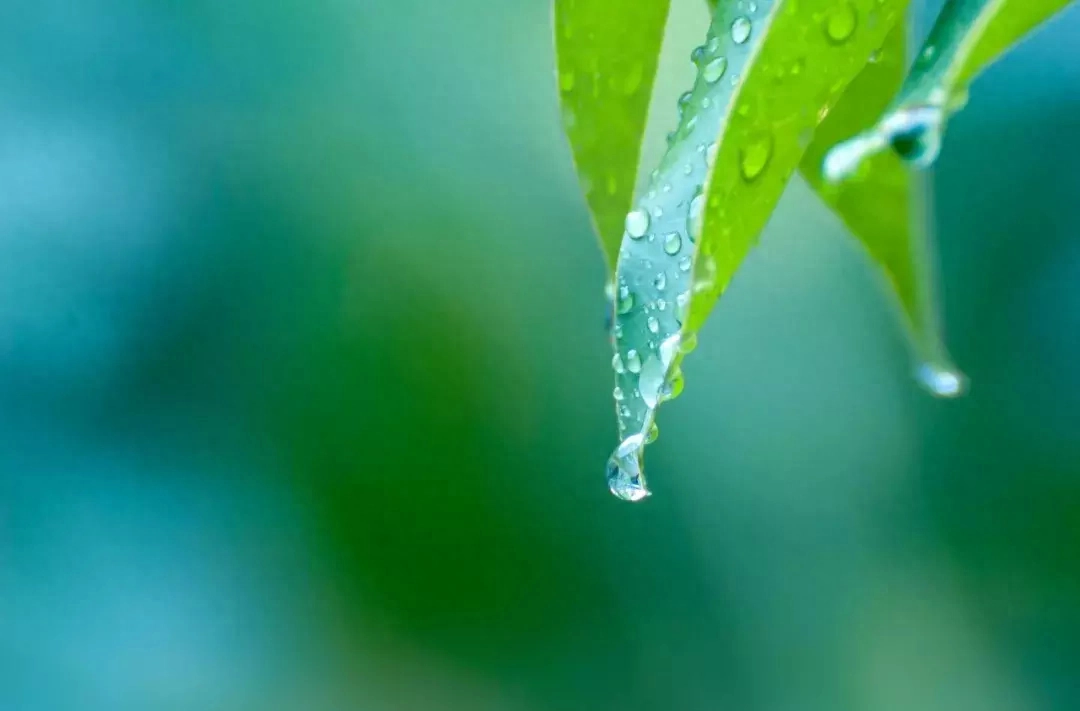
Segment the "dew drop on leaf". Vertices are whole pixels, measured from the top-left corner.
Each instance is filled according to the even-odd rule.
[[[706,83],[713,84],[721,79],[727,70],[728,62],[725,57],[719,57],[709,62],[703,70],[702,75]]]
[[[663,247],[666,254],[671,255],[675,255],[680,251],[682,242],[681,237],[678,232],[673,232],[666,235]]]
[[[731,27],[731,37],[733,42],[737,44],[743,44],[749,39],[752,28],[751,21],[744,16],[740,16],[733,21]]]
[[[692,266],[692,260],[691,256],[687,255],[680,260],[679,265],[680,270],[684,272],[688,272]]]
[[[612,368],[616,374],[623,374],[625,371],[625,367],[622,360],[621,356],[617,353],[613,356],[612,364]]]
[[[630,237],[634,239],[639,239],[645,235],[648,229],[650,221],[648,214],[643,210],[633,210],[627,214],[625,221],[625,228]]]
[[[740,149],[740,171],[744,179],[748,182],[756,180],[765,170],[771,157],[773,148],[773,140],[770,134],[765,134],[752,139]]]
[[[633,296],[625,285],[622,285],[619,290],[619,297],[617,303],[617,313],[620,315],[625,315],[633,308],[634,302]]]
[[[857,24],[857,11],[849,2],[843,2],[834,8],[829,14],[826,20],[825,29],[828,39],[835,44],[843,44],[853,35]]]
[[[647,326],[649,331],[654,334],[659,334],[659,323],[656,317],[650,316],[647,321]]]
[[[632,349],[627,352],[626,365],[627,370],[632,373],[637,374],[641,372],[641,360],[636,350]]]

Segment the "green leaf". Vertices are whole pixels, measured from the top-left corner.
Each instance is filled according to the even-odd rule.
[[[948,116],[966,104],[968,85],[973,78],[1021,37],[1068,5],[1071,0],[950,0],[940,14],[897,98],[876,125],[830,150],[823,171],[832,181],[847,177],[868,157],[891,147],[903,158],[917,167],[927,167],[937,159]]]
[[[669,0],[553,0],[557,72],[564,122],[583,190],[610,270],[614,270],[625,218],[632,201],[642,140],[669,7]]]
[[[695,334],[763,229],[817,126],[882,43],[907,6],[907,0],[759,0],[755,2],[719,2],[704,46],[693,53],[698,70],[694,88],[680,103],[683,108],[677,131],[646,192],[628,216],[617,269],[615,342],[616,402],[621,442],[608,464],[608,486],[620,497],[636,501],[648,494],[641,462],[644,447],[654,436],[657,405],[677,394],[682,385],[680,358],[694,347]]]
[[[822,174],[823,159],[830,147],[874,122],[889,105],[903,81],[907,64],[906,22],[898,22],[881,48],[853,82],[817,130],[800,166],[801,173],[822,198],[837,214],[881,269],[889,290],[896,299],[918,361],[920,380],[937,394],[953,396],[962,392],[964,379],[952,364],[943,342],[935,294],[934,271],[935,254],[929,238],[927,221],[915,219],[910,170],[892,151],[872,156],[853,179],[834,184],[826,180]]]

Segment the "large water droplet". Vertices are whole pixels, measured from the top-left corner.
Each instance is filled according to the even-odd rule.
[[[650,496],[642,469],[641,457],[645,442],[645,434],[638,433],[625,438],[615,450],[608,461],[606,476],[609,489],[616,497],[626,501],[636,502]]]
[[[702,72],[702,77],[707,83],[712,84],[721,79],[727,70],[728,62],[725,57],[718,57],[709,62],[704,68]]]
[[[853,35],[857,24],[857,10],[848,2],[843,2],[834,8],[829,14],[825,23],[825,29],[828,39],[835,44],[843,44]]]
[[[926,362],[918,367],[915,374],[916,379],[921,385],[935,396],[945,398],[952,398],[960,396],[966,391],[967,383],[965,376],[953,369]]]
[[[625,219],[625,228],[630,237],[634,239],[639,239],[645,235],[648,229],[650,221],[648,213],[643,210],[638,209],[628,213]]]
[[[773,140],[771,134],[764,134],[752,139],[740,149],[740,171],[744,179],[749,182],[756,180],[765,170],[771,157],[773,148]]]
[[[752,28],[751,20],[743,16],[735,18],[731,26],[731,39],[737,44],[743,44],[749,39]]]

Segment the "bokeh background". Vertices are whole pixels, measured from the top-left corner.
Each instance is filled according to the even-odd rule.
[[[602,290],[604,272],[558,122],[547,0],[518,1],[6,0],[0,4],[0,708],[5,711],[717,709],[748,711],[1047,711],[1080,706],[1080,6],[1074,7],[982,77],[951,129],[936,177],[942,278],[951,351],[973,382],[968,398],[936,402],[914,385],[901,333],[869,265],[839,224],[797,179],[686,363],[687,392],[665,410],[648,460],[655,496],[639,506],[616,501],[604,487],[603,465],[616,440]],[[666,130],[705,16],[696,0],[676,0],[652,137]]]

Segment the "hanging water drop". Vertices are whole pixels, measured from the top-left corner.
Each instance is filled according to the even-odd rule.
[[[728,65],[728,60],[724,57],[719,57],[709,62],[704,68],[702,72],[702,76],[706,83],[713,84],[721,79],[725,73]]]
[[[945,398],[954,398],[963,394],[966,389],[966,378],[960,373],[953,369],[929,363],[924,363],[916,371],[915,377],[920,384],[935,396]]]
[[[615,450],[608,461],[606,476],[608,486],[611,493],[620,499],[632,502],[640,501],[650,495],[642,469],[641,455],[645,444],[645,434],[637,433],[623,440]]]
[[[625,371],[625,367],[623,363],[622,359],[620,355],[616,353],[612,360],[612,368],[616,374],[623,374]]]
[[[765,170],[771,157],[773,148],[773,140],[771,134],[763,134],[751,140],[740,149],[740,171],[744,179],[748,182],[756,180]]]
[[[639,374],[641,371],[641,362],[640,357],[635,349],[632,349],[627,352],[626,363],[626,368],[630,373]]]
[[[746,42],[750,36],[752,28],[751,21],[743,15],[735,19],[731,26],[731,40],[737,44],[742,44]]]
[[[625,220],[625,225],[626,231],[631,238],[635,239],[639,239],[645,235],[648,229],[650,220],[648,215],[644,210],[637,209],[628,213]]]
[[[848,2],[843,2],[834,8],[827,17],[825,25],[826,34],[829,40],[836,44],[843,44],[853,35],[857,24],[857,10]]]

